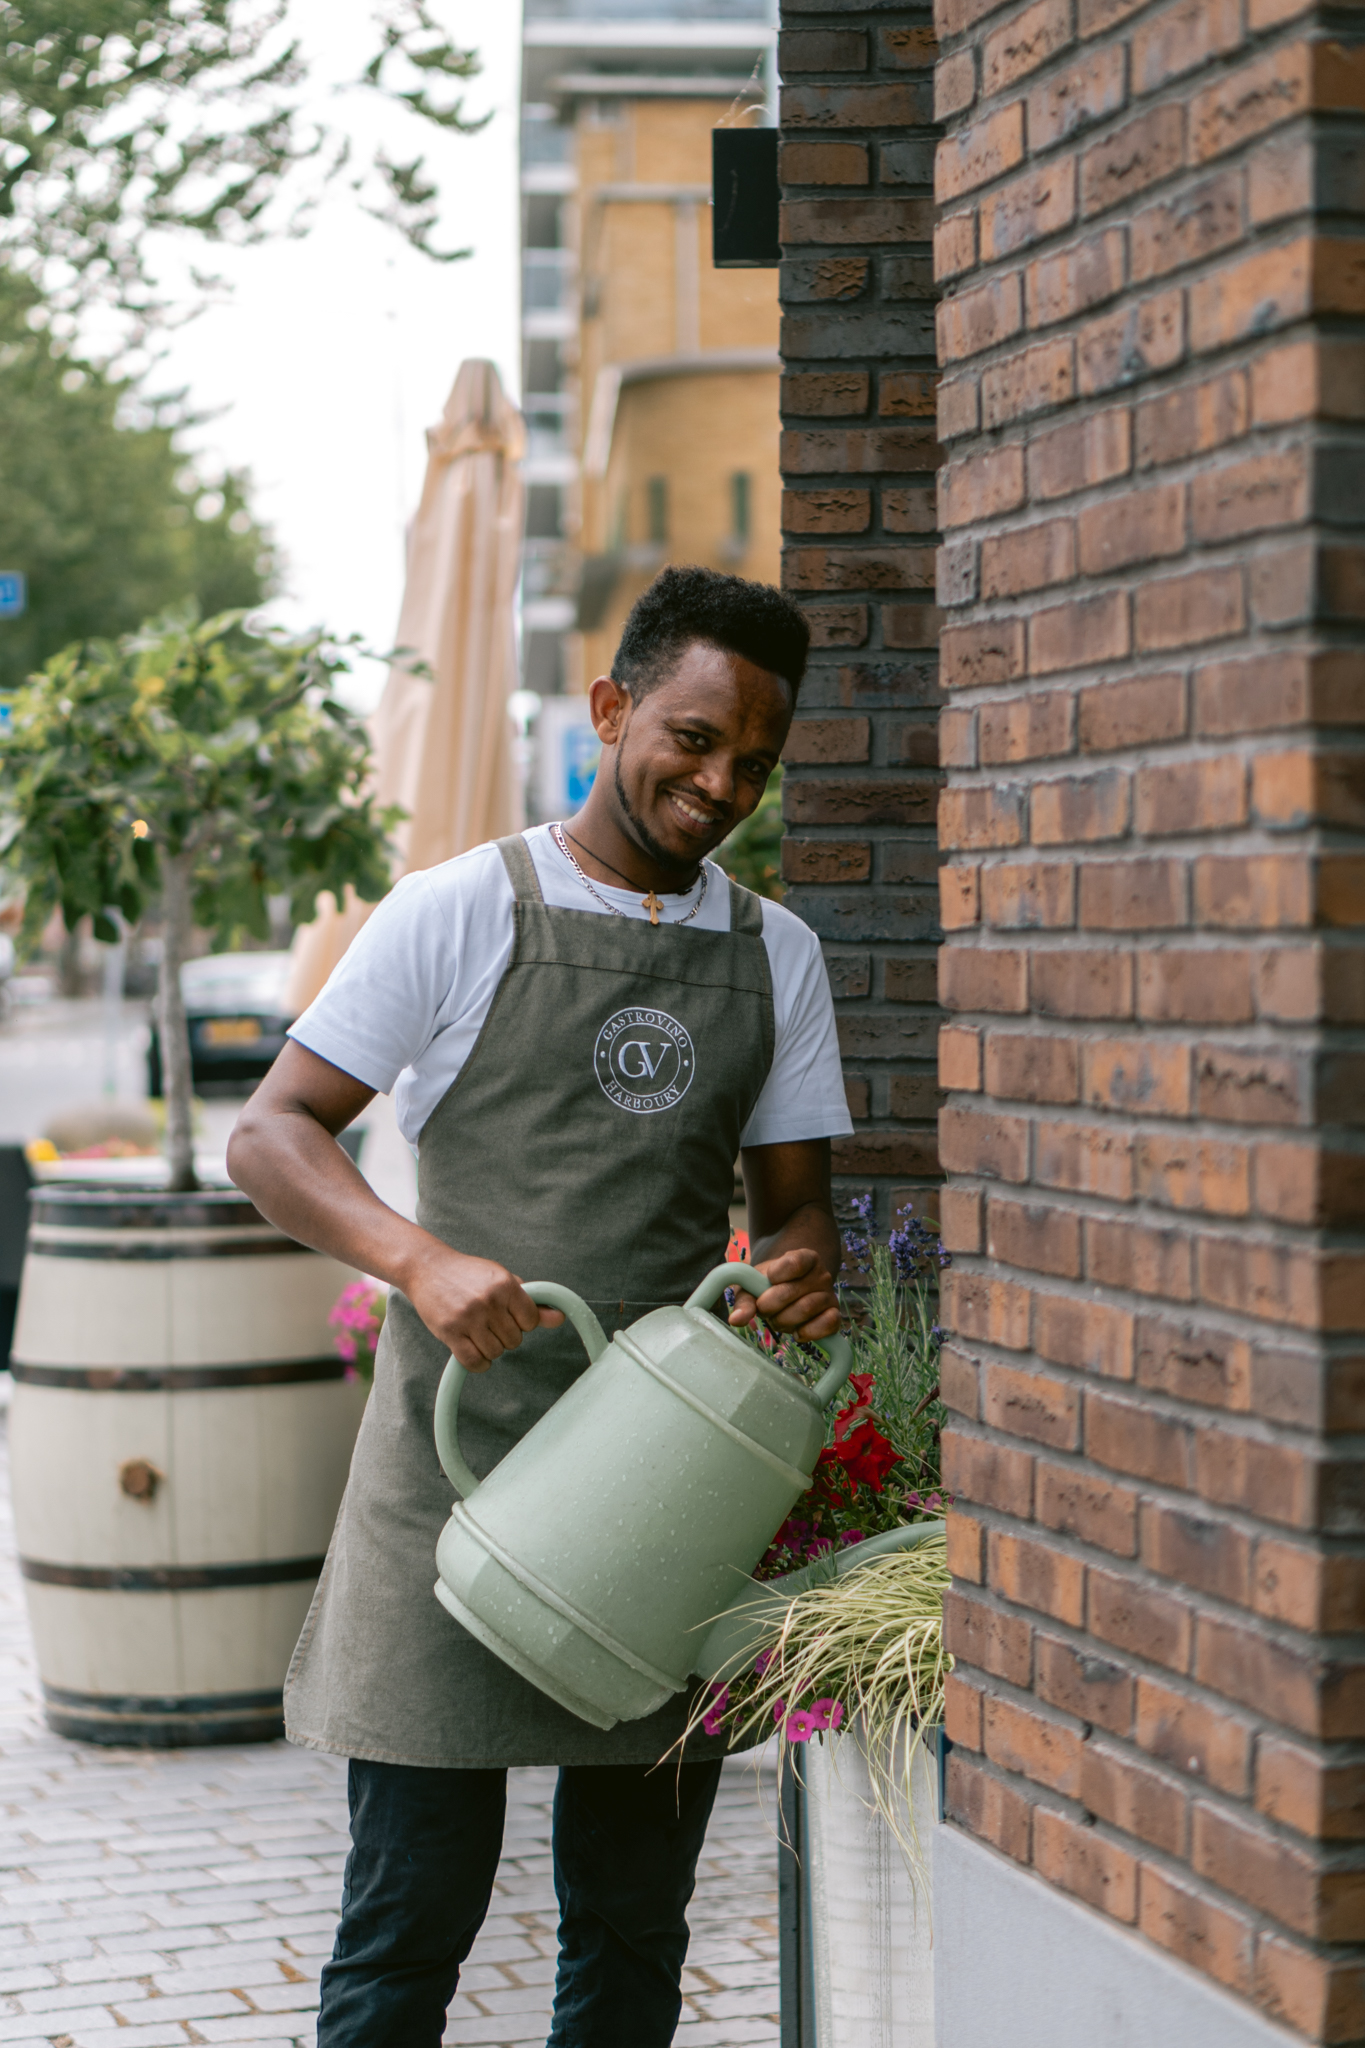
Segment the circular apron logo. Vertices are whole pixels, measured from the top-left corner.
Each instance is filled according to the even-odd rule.
[[[621,1009],[603,1025],[596,1042],[593,1067],[605,1095],[620,1107],[636,1113],[651,1113],[671,1107],[686,1093],[695,1072],[695,1055],[692,1041],[686,1029],[667,1013],[649,1009]]]

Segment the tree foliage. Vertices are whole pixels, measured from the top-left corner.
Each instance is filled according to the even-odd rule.
[[[189,855],[193,919],[223,947],[246,934],[269,937],[268,897],[287,893],[296,923],[311,918],[320,889],[376,901],[390,886],[386,836],[399,813],[377,811],[366,787],[371,751],[363,722],[333,695],[332,680],[346,665],[318,636],[247,635],[236,613],[203,622],[168,615],[123,638],[64,650],[14,695],[9,737],[0,744],[0,864],[26,900],[23,937],[31,942],[58,906],[69,930],[86,914],[94,917],[96,938],[116,938],[111,909],[135,922],[159,887],[164,859]]]
[[[290,34],[290,0],[0,0],[0,259],[37,277],[46,293],[68,310],[98,298],[147,318],[159,312],[143,246],[149,230],[188,230],[211,241],[250,241],[298,222],[325,182],[346,174],[366,209],[394,223],[419,249],[444,261],[468,252],[435,249],[436,193],[420,153],[408,164],[395,163],[379,151],[371,165],[356,167],[343,126],[323,126],[306,114],[308,67],[299,41]],[[478,73],[477,55],[454,44],[423,0],[399,0],[375,21],[379,48],[354,85],[403,105],[416,120],[449,132],[469,132],[482,124],[465,116],[457,86]]]
[[[91,637],[115,637],[169,606],[193,597],[204,615],[256,606],[271,594],[275,577],[271,542],[246,509],[247,478],[233,473],[211,487],[199,484],[169,424],[119,425],[131,395],[128,384],[61,353],[45,325],[32,325],[44,312],[33,288],[0,270],[0,569],[21,569],[28,577],[28,609],[21,618],[0,620],[0,690],[10,690],[60,648]]]
[[[57,906],[69,930],[90,914],[97,939],[117,938],[114,910],[133,923],[156,892],[163,902],[164,946],[159,997],[171,1188],[194,1187],[190,1049],[179,974],[194,923],[224,947],[243,934],[269,935],[268,897],[284,893],[296,922],[311,918],[320,889],[376,900],[389,888],[388,833],[399,812],[378,812],[366,788],[371,756],[365,726],[333,695],[332,679],[344,664],[317,636],[245,635],[238,614],[204,622],[169,615],[120,640],[66,649],[15,695],[0,784],[0,873],[25,900],[21,942],[31,944]]]

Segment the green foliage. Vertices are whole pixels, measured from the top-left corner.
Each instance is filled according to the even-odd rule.
[[[192,915],[221,948],[245,933],[268,937],[267,897],[285,892],[296,922],[311,917],[319,889],[341,894],[349,882],[366,901],[380,898],[390,885],[386,835],[399,813],[377,813],[365,789],[370,750],[364,725],[332,695],[332,679],[345,665],[318,638],[250,637],[230,613],[202,624],[168,615],[115,643],[68,648],[16,693],[0,791],[0,870],[26,898],[23,940],[30,944],[58,904],[69,929],[90,913],[98,939],[116,937],[109,908],[134,922],[162,881],[162,859],[189,855]]]
[[[861,1288],[840,1288],[858,1371],[871,1375],[870,1408],[900,1460],[897,1474],[910,1513],[939,1510],[937,1494],[941,1484],[941,1429],[946,1414],[938,1393],[941,1332],[936,1322],[939,1267],[948,1261],[934,1232],[917,1223],[908,1206],[899,1213],[888,1244],[880,1243],[871,1227],[870,1204],[858,1213],[862,1228],[846,1236],[846,1255],[862,1276]]]
[[[274,577],[270,540],[246,510],[246,477],[230,474],[209,496],[193,482],[169,425],[120,426],[129,386],[61,353],[44,328],[29,324],[40,303],[32,287],[0,268],[0,568],[23,570],[28,578],[28,611],[18,619],[0,620],[0,690],[11,690],[59,649],[80,640],[121,634],[171,605],[193,597],[203,615],[258,605],[271,593]]]
[[[781,809],[782,768],[780,764],[773,772],[756,808],[721,844],[714,857],[718,865],[733,879],[758,894],[780,902],[783,894],[780,866],[780,848],[784,830]]]
[[[308,74],[300,44],[289,36],[289,0],[0,0],[0,252],[41,278],[44,290],[68,307],[100,298],[146,317],[157,312],[141,242],[149,230],[190,231],[210,240],[243,242],[295,225],[325,183],[346,171],[352,154],[344,132],[316,125],[304,112]],[[354,85],[403,104],[416,120],[449,133],[475,129],[448,88],[477,74],[478,58],[443,35],[423,0],[402,0],[379,18],[380,49]],[[349,180],[362,199],[371,184],[387,203],[371,207],[426,253],[450,259],[430,246],[436,206],[419,158],[401,168],[381,159]]]

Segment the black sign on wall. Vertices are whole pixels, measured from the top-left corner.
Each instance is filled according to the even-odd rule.
[[[712,131],[713,264],[717,267],[777,267],[780,261],[779,226],[778,129],[766,128],[717,128]]]

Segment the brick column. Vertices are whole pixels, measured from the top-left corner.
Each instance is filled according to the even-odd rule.
[[[944,1214],[950,1245],[947,1468],[961,1506],[952,1523],[950,1810],[993,1853],[949,1851],[1005,1885],[1034,1941],[1066,1893],[1103,1918],[1057,1948],[1061,1975],[1104,1949],[1135,1983],[1201,1985],[1156,1963],[1169,1955],[1221,1990],[1202,2020],[1133,2041],[1269,2041],[1261,2014],[1311,2041],[1365,2043],[1365,1148],[1365,652],[1365,122],[1364,16],[1318,14],[1292,0],[1035,0],[1025,7],[939,0],[939,313],[944,716],[942,1035]],[[976,2048],[964,1990],[951,2048]]]
[[[803,603],[813,629],[814,654],[786,754],[784,871],[790,906],[822,936],[832,977],[856,1137],[835,1145],[840,1192],[879,1188],[882,1217],[907,1194],[920,1206],[936,1175],[935,993],[938,616],[933,604],[936,459],[932,259],[932,69],[935,47],[929,9],[844,6],[784,0],[781,32],[784,586]]]

